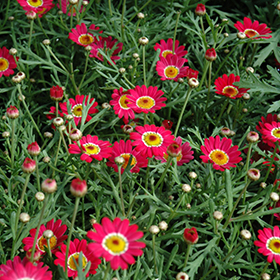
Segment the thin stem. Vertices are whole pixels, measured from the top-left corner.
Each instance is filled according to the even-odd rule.
[[[11,139],[11,166],[12,170],[14,166],[14,161],[15,145],[15,119],[10,120],[12,121],[12,130],[11,134],[12,132]]]
[[[68,266],[67,268],[68,263],[68,259],[70,243],[72,235],[75,222],[77,213],[78,212],[78,208],[80,199],[79,197],[76,197],[74,209],[72,219],[71,224],[67,241],[67,245],[65,257],[65,274],[66,278],[68,275]]]
[[[58,157],[58,155],[61,144],[61,138],[60,136],[58,144],[57,151],[54,164],[54,166],[55,168],[57,163]],[[54,179],[55,171],[54,169],[52,176]]]
[[[136,17],[138,13],[146,7],[152,0],[147,1],[134,15],[129,19],[131,20],[128,20],[127,24],[131,22],[134,18],[135,17]]]
[[[203,22],[203,18],[204,17],[200,16],[200,23],[202,31],[202,37],[205,49],[206,47],[207,49],[207,43],[205,33]]]
[[[66,150],[67,154],[70,155],[69,150],[68,152],[68,147],[64,137],[63,133],[60,128],[62,127],[59,127],[58,129],[60,133],[60,137],[62,140]]]
[[[210,62],[208,61],[205,62],[207,63],[204,71],[203,72],[202,79],[201,77],[200,83],[198,89],[198,91],[200,91],[205,79],[209,65],[210,65]]]
[[[112,15],[112,9],[111,4],[111,0],[108,0],[109,9],[110,15],[111,17]]]
[[[138,194],[137,192],[134,196],[132,201],[127,212],[126,216],[127,218],[135,202],[136,198],[136,197]]]
[[[144,81],[144,85],[147,86],[146,81],[146,74],[145,59],[145,47],[143,44],[142,48],[143,52],[143,59],[142,57],[143,61],[143,73]]]
[[[38,164],[39,166],[38,158],[39,157],[35,156],[36,166],[36,178],[37,180],[38,190],[40,193],[40,178],[39,169]]]
[[[263,180],[265,183],[268,177],[273,164],[277,149],[278,149],[278,142],[276,142],[275,145],[274,152],[273,150],[273,155],[271,160],[270,165],[268,169],[264,180]]]
[[[253,143],[250,142],[249,145],[248,149],[246,163],[245,165],[246,175],[249,169],[249,164],[251,156],[252,147]],[[245,182],[246,184],[248,180],[248,176],[246,176],[245,178]]]
[[[124,73],[122,76],[129,85],[133,88],[135,88],[135,84],[134,86],[133,83],[130,82],[125,75]]]
[[[229,103],[229,99],[228,97],[225,103],[224,101],[224,104],[220,112],[220,114],[217,121],[217,125],[219,125],[221,118],[222,117],[224,112],[226,108]]]
[[[88,63],[89,57],[89,53],[91,52],[87,52],[85,64],[84,71],[81,81],[78,88],[79,88],[79,91],[81,89],[83,82],[84,81],[87,70]]]
[[[50,47],[51,46],[46,46],[48,50],[53,57],[63,70],[69,75],[70,75],[69,72],[65,67],[56,56],[52,51]]]
[[[41,22],[41,21],[39,17],[37,17],[39,25],[41,29],[44,34],[44,36],[48,39],[49,38],[45,31],[45,30],[42,25]]]
[[[253,50],[250,60],[249,65],[251,65],[253,61],[256,51],[257,47],[257,44],[254,44]]]
[[[264,272],[265,274],[265,272],[267,269],[270,263],[268,261],[267,263],[262,271],[259,275],[258,280],[262,279],[262,277],[261,277]]]
[[[177,30],[179,19],[181,12],[180,10],[178,13],[177,11],[177,17],[174,31],[173,44],[172,54],[176,53],[175,52],[175,46],[176,36]]]
[[[149,157],[148,162],[147,168],[146,171],[145,184],[145,188],[147,191],[149,178],[150,168],[150,159]]]
[[[179,119],[178,119],[176,128],[174,133],[174,137],[176,137],[179,129],[182,118],[187,104],[191,93],[192,92],[192,88],[190,86],[188,89],[186,98],[180,114]]]
[[[126,0],[123,0],[122,12],[121,19],[121,31],[122,41],[124,41],[124,27],[125,29],[124,20],[124,16],[125,10]],[[123,46],[122,52],[125,53],[124,48]]]
[[[58,117],[58,110],[59,112],[58,107],[58,101],[55,101],[56,107],[56,117]]]
[[[154,188],[154,189],[158,189],[157,188],[164,179],[165,176],[169,167],[170,167],[170,164],[173,158],[174,157],[169,156],[168,157],[164,171],[161,176],[156,185]]]
[[[158,273],[158,271],[156,261],[156,255],[155,242],[155,238],[156,238],[155,234],[153,234],[152,239],[153,252],[154,264],[155,268],[155,272]]]
[[[243,65],[243,60],[244,62],[243,58],[244,59],[249,46],[250,42],[248,42],[246,47],[245,48],[243,52],[242,58],[240,62],[239,67],[240,69]]]
[[[179,83],[177,83],[177,84],[171,91],[169,95],[167,100],[170,102],[171,102],[171,98],[173,94],[178,87],[179,87]],[[167,120],[168,119],[169,121],[171,114],[172,108],[170,105],[168,112]]]
[[[209,71],[208,84],[208,88],[207,99],[204,111],[204,115],[206,114],[210,98],[211,82],[212,67],[212,63],[210,60],[209,67]]]
[[[7,0],[6,8],[6,12],[5,15],[4,20],[0,29],[2,30],[2,29],[5,25],[7,21],[8,17],[9,8],[10,4],[10,0]]]
[[[109,272],[110,270],[110,265],[109,261],[104,275],[104,276],[103,280],[106,280]]]
[[[123,196],[122,182],[121,175],[121,167],[119,164],[118,169],[119,185],[120,189],[120,193],[121,203],[123,216],[125,216],[125,210]]]
[[[184,198],[185,194],[184,192],[180,199],[176,207],[167,220],[167,224],[168,223],[173,219],[176,214],[176,212],[181,204]]]
[[[184,267],[186,267],[189,257],[191,246],[189,243],[187,247],[186,255],[184,263]]]

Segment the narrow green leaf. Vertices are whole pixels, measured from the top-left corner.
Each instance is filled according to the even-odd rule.
[[[228,207],[229,211],[231,211],[233,207],[233,194],[232,196],[233,192],[232,188],[231,177],[230,170],[226,169],[225,172],[225,184],[227,197],[228,203]]]

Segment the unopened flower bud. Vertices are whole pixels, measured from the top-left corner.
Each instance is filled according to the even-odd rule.
[[[124,74],[126,71],[126,69],[122,67],[122,68],[119,69],[119,73]]]
[[[200,183],[196,183],[196,187],[197,189],[201,188],[201,184]]]
[[[21,78],[18,76],[16,75],[12,77],[12,81],[15,83],[20,83],[21,82]]]
[[[211,62],[215,60],[216,60],[217,56],[216,52],[214,48],[209,48],[211,49],[207,49],[205,55],[205,59]]]
[[[63,88],[58,85],[54,86],[53,85],[51,89],[50,87],[50,98],[55,101],[61,101],[63,98],[64,92]]]
[[[69,3],[73,5],[77,4],[79,0],[69,0]]]
[[[92,49],[92,46],[88,45],[85,47],[86,52],[87,50],[89,53]]]
[[[19,219],[22,223],[26,223],[30,221],[30,217],[28,213],[21,213],[19,217]]]
[[[35,262],[39,261],[42,255],[41,251],[36,249],[35,248],[35,252],[33,256],[33,261]],[[29,260],[31,260],[32,249],[29,249],[26,253],[26,258]]]
[[[258,141],[259,139],[259,134],[257,132],[251,131],[247,134],[246,138],[249,143],[254,143]]]
[[[35,199],[40,202],[43,201],[44,201],[45,197],[44,193],[42,192],[37,192],[35,195]]]
[[[280,199],[278,194],[275,192],[271,192],[270,195],[271,200],[275,202],[279,201],[279,199]]]
[[[83,135],[81,131],[79,129],[73,128],[75,129],[72,129],[69,135],[70,139],[73,141],[77,141],[81,139]]]
[[[249,100],[250,98],[250,94],[248,93],[244,93],[244,95],[242,96],[244,100]]]
[[[20,82],[26,78],[26,76],[24,72],[18,72],[17,75],[20,81]]]
[[[250,231],[243,229],[245,230],[241,230],[240,234],[242,239],[247,240],[251,239],[251,235]]]
[[[160,230],[165,231],[167,230],[168,226],[168,225],[165,221],[161,221],[158,226]]]
[[[36,141],[28,145],[27,150],[28,154],[32,156],[38,156],[40,153],[40,148],[37,142]]]
[[[245,39],[247,37],[245,33],[243,32],[239,32],[238,34],[237,32],[237,37],[240,39]]]
[[[225,49],[224,52],[226,54],[227,54],[231,51],[229,49]]]
[[[14,20],[14,16],[12,16],[8,17],[9,22],[10,21],[13,21]]]
[[[132,64],[131,66],[130,64],[128,67],[129,70],[132,70],[133,68]]]
[[[109,109],[111,109],[111,105],[108,103],[106,102],[102,104],[102,108],[105,109],[111,110]]]
[[[261,188],[265,189],[267,185],[265,182],[261,182],[260,185]]]
[[[140,37],[142,38],[138,38],[140,39],[138,40],[140,45],[143,45],[144,46],[148,44],[149,42],[148,38],[144,37]]]
[[[262,273],[261,275],[261,279],[264,280],[270,280],[271,278],[269,274],[267,273]],[[277,6],[278,7],[279,4],[279,9],[280,11],[280,5],[279,3]]]
[[[64,120],[60,117],[57,117],[53,119],[53,124],[57,127],[58,127],[64,124]]]
[[[90,224],[92,225],[97,223],[97,220],[93,218],[91,219],[90,220]]]
[[[47,138],[51,139],[53,136],[54,135],[50,132],[44,132],[44,137]]]
[[[188,81],[188,85],[192,88],[197,88],[199,85],[199,81],[195,78],[190,78]]]
[[[244,108],[242,109],[243,113],[247,113],[248,111],[248,109],[246,108]]]
[[[47,179],[42,182],[41,187],[43,191],[43,192],[48,193],[50,194],[55,192],[57,189],[57,184],[55,180],[53,179]]]
[[[33,78],[31,78],[28,80],[32,83],[35,83],[37,81]]]
[[[137,32],[140,33],[141,31],[140,27],[139,29],[138,27]]]
[[[223,127],[220,132],[221,135],[224,136],[230,136],[231,134],[231,130],[229,128],[225,127]]]
[[[133,58],[139,58],[139,54],[137,53],[133,53]]]
[[[254,68],[252,67],[247,67],[246,70],[247,74],[249,72],[254,73]]]
[[[197,178],[197,174],[196,173],[192,171],[193,172],[189,172],[189,174],[188,174],[191,179],[195,180]]]
[[[197,231],[195,227],[191,227],[193,228],[187,228],[184,230],[183,237],[186,242],[188,245],[192,245],[197,243],[199,238],[198,235]]]
[[[121,156],[117,156],[117,158],[116,156],[114,160],[115,162],[118,166],[122,166],[125,162],[125,159]]]
[[[36,165],[36,161],[29,158],[25,158],[25,159],[22,165],[22,169],[24,173],[31,173],[35,171]]]
[[[129,134],[132,132],[133,132],[134,129],[133,128],[131,125],[124,125],[122,129],[124,133]]]
[[[219,221],[223,219],[223,215],[222,212],[218,211],[214,211],[213,216],[215,220]]]
[[[229,34],[228,33],[224,33],[224,36],[225,38],[229,36]]]
[[[189,278],[188,274],[187,274],[184,272],[179,272],[176,276],[176,280],[189,280]]]
[[[37,14],[36,13],[36,12],[30,10],[30,12],[29,10],[26,14],[27,19],[33,20],[36,19]]]
[[[17,49],[16,48],[12,48],[9,50],[9,54],[12,55],[16,55],[17,53]]]
[[[188,184],[183,184],[182,187],[183,192],[188,193],[191,191],[191,186]]]
[[[226,18],[225,18],[221,20],[223,21],[221,22],[227,23],[230,21]]]
[[[206,9],[204,4],[197,4],[195,11],[195,14],[198,16],[204,16],[206,13]]]
[[[82,197],[86,195],[87,191],[87,185],[85,180],[82,180],[78,178],[74,179],[73,179],[70,186],[70,191],[73,196],[78,197]]]
[[[230,136],[234,136],[236,134],[234,130],[233,132],[231,129]]]
[[[280,12],[280,3],[278,3],[276,7]]]
[[[217,24],[216,23],[215,28],[219,28],[219,26],[221,25]]]
[[[22,202],[20,198],[19,200],[18,198],[17,203],[19,206],[20,204],[24,205],[25,201],[23,200]]]
[[[49,163],[51,159],[49,156],[44,156],[46,157],[43,157],[42,161],[45,163]]]
[[[137,17],[140,19],[142,19],[146,16],[142,13],[140,11],[137,15]]]
[[[167,148],[166,152],[169,156],[173,157],[177,157],[181,155],[182,151],[182,149],[181,144],[180,146],[177,142],[173,141],[174,142],[170,144]]]
[[[45,230],[43,233],[43,237],[46,239],[51,239],[54,235],[53,231],[51,230]]]
[[[19,117],[19,111],[15,106],[11,106],[9,107],[8,107],[6,111],[8,118],[13,119],[15,119]]]
[[[10,132],[8,131],[4,131],[2,134],[3,139],[4,138],[8,138],[10,136]]]
[[[259,180],[260,176],[260,172],[259,170],[255,168],[252,168],[248,170],[247,175],[250,180],[255,181]]]
[[[20,100],[21,102],[26,99],[24,95],[22,94],[20,95],[18,95],[19,102]]]
[[[49,39],[45,39],[42,41],[43,45],[47,46],[51,44],[49,43],[51,43]]]
[[[191,209],[191,204],[189,203],[187,203],[186,206],[187,209]]]
[[[151,227],[150,225],[149,232],[155,235],[159,233],[160,230],[158,226],[154,225],[152,225]]]

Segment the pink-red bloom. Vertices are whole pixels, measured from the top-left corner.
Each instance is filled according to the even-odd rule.
[[[69,253],[68,256],[67,265],[68,273],[68,277],[72,277],[74,278],[78,276],[77,265],[76,267],[75,260],[78,265],[79,263],[79,257],[82,252],[82,261],[83,267],[84,269],[89,262],[91,263],[90,268],[86,276],[87,277],[91,274],[96,274],[96,270],[98,266],[101,262],[101,260],[95,257],[95,252],[89,250],[87,242],[84,238],[80,242],[78,239],[74,239],[74,241],[70,241]],[[55,265],[58,265],[62,266],[64,271],[65,271],[65,264],[66,252],[67,246],[64,244],[62,244],[60,250],[55,254],[57,258],[54,262]]]
[[[55,101],[61,101],[63,98],[63,91],[62,87],[61,87],[57,85],[58,86],[53,86],[50,90],[50,98]]]
[[[156,87],[151,86],[147,88],[145,85],[140,86],[137,86],[129,91],[130,95],[127,96],[128,102],[127,106],[132,109],[137,113],[141,113],[142,112],[147,114],[150,112],[155,114],[155,110],[158,110],[167,105],[163,102],[167,100],[167,98],[161,96],[164,94],[164,93]]]
[[[205,5],[200,3],[201,4],[197,4],[197,6],[195,10],[195,14],[199,16],[202,16],[206,14],[206,10]]]
[[[140,170],[140,168],[147,167],[148,163],[148,159],[142,155],[141,154],[141,153],[132,148],[132,145],[130,140],[129,140],[125,142],[124,140],[120,140],[120,142],[115,142],[112,148],[113,148],[112,155],[107,159],[109,160],[106,164],[111,167],[114,168],[115,172],[118,172],[118,167],[116,163],[115,162],[115,158],[119,156],[123,157],[125,161],[123,165],[121,167],[121,173],[123,173],[127,166],[129,162],[130,158],[133,158],[131,159],[130,168],[131,166],[130,171],[132,173],[138,173]]]
[[[24,163],[23,161],[22,168],[23,172],[27,173],[31,173],[35,171],[36,165],[36,161],[29,158],[25,158]]]
[[[37,141],[33,142],[27,146],[27,151],[29,154],[30,155],[35,156],[39,155],[40,151],[40,148],[37,142],[35,142]]]
[[[87,184],[85,180],[81,180],[80,178],[75,178],[77,179],[73,179],[70,186],[70,191],[73,196],[78,197],[83,197],[87,192]]]
[[[217,57],[217,56],[216,52],[214,48],[209,48],[211,49],[207,49],[205,55],[205,59],[211,62],[215,60]]]
[[[74,17],[75,15],[76,17],[76,13],[78,6],[79,2],[76,2],[78,3],[73,5],[69,3],[69,0],[60,0],[57,5],[60,9],[60,1],[61,3],[61,9],[64,14],[66,14],[68,10],[68,16],[71,16],[72,12]],[[85,8],[82,4],[81,7],[79,11],[79,13],[82,13],[85,9]],[[87,0],[86,2],[88,2]]]
[[[187,228],[184,230],[183,237],[187,244],[192,245],[197,243],[199,238],[198,235],[197,231],[195,227],[191,227],[193,228]]]
[[[50,245],[50,249],[52,253],[55,253],[61,245],[62,245],[63,241],[67,239],[67,235],[63,235],[67,229],[67,225],[61,225],[62,221],[58,219],[55,223],[53,218],[52,220],[48,221],[46,226],[41,224],[38,237],[36,243],[36,249],[40,251],[43,255],[46,252],[45,247],[48,247],[47,241],[43,235],[44,231],[49,230],[53,231],[53,236],[49,239]],[[30,232],[31,237],[27,237],[22,240],[23,244],[25,244],[24,249],[26,251],[30,250],[32,248],[37,228],[32,228]]]
[[[6,77],[11,75],[15,73],[14,72],[12,69],[16,68],[17,66],[16,62],[13,56],[9,54],[9,50],[5,47],[1,47],[3,48],[0,48],[0,79],[3,75],[6,76]]]
[[[117,89],[114,90],[112,96],[112,100],[110,101],[110,105],[112,105],[115,112],[118,116],[120,118],[124,117],[124,123],[128,123],[129,118],[134,119],[135,117],[134,111],[128,106],[129,100],[128,101],[128,96],[130,96],[130,92],[128,91],[123,92],[123,88],[121,87],[119,90]]]
[[[156,66],[156,70],[159,76],[161,76],[161,80],[172,80],[176,81],[180,78],[186,77],[187,76],[187,72],[188,66],[184,67],[183,68],[184,63],[188,61],[187,59],[179,57],[176,55],[171,54],[167,54],[167,56],[165,57],[160,57],[160,59],[157,63]]]
[[[40,262],[35,265],[32,263],[26,258],[25,257],[22,261],[19,256],[15,256],[13,260],[14,261],[9,260],[4,264],[0,265],[0,280],[16,280],[25,279],[48,280],[52,280],[52,272],[47,270],[49,269],[48,265],[43,267],[44,263]]]
[[[46,13],[52,8],[56,5],[52,4],[53,0],[17,0],[17,1],[22,7],[26,12],[32,11],[38,14],[39,17],[43,17],[41,16]]]
[[[166,129],[171,129],[173,125],[173,122],[169,120],[166,120],[162,121],[162,126]]]
[[[80,95],[76,95],[75,100],[72,98],[69,99],[69,103],[71,104],[71,112],[68,112],[73,115],[75,124],[77,125],[81,122],[83,111],[85,107],[86,106],[94,101],[93,97],[89,100],[88,101],[88,96]],[[98,112],[98,111],[95,107],[98,105],[97,102],[94,102],[92,106],[90,108],[88,112],[88,114],[86,118],[86,122],[90,121],[92,118],[90,115],[90,114],[94,114]],[[67,102],[63,102],[65,103],[60,103],[60,108],[63,114],[68,115]],[[84,106],[83,104],[84,102]]]
[[[280,264],[280,231],[278,226],[274,226],[273,230],[269,228],[265,228],[262,230],[258,230],[259,235],[258,236],[258,240],[254,241],[254,243],[257,247],[261,247],[257,251],[267,257],[267,260],[270,264],[274,259],[277,264]]]
[[[244,93],[246,93],[249,89],[244,88],[240,88],[237,86],[233,85],[234,82],[239,82],[240,80],[240,76],[235,76],[234,74],[230,74],[228,77],[226,74],[223,74],[223,76],[216,79],[214,83],[216,87],[216,91],[215,92],[220,95],[221,95],[234,99],[242,97]]]
[[[256,126],[256,129],[262,134],[263,134],[262,130],[265,128],[265,124],[267,123],[272,124],[272,122],[277,122],[277,114],[272,115],[272,114],[269,113],[266,117],[266,118],[262,116],[261,118],[261,122],[260,120],[259,125]]]
[[[276,208],[280,208],[280,201],[277,201],[274,207],[269,207],[269,210]],[[280,221],[280,214],[278,213],[274,213],[274,217],[275,216],[277,221]],[[280,188],[276,189],[279,190],[279,189]],[[275,181],[274,184],[275,186]]]
[[[123,43],[118,43],[117,44],[117,39],[113,39],[113,41],[111,36],[107,37],[101,37],[92,44],[91,43],[92,50],[89,52],[92,53],[88,56],[96,58],[101,61],[105,61],[103,56],[99,51],[100,48],[104,53],[110,57],[113,63],[115,63],[115,61],[120,59],[120,57],[115,55],[118,54],[122,49]],[[116,45],[116,47],[113,52],[111,51],[115,46]]]
[[[179,46],[179,41],[177,40],[176,39],[175,44],[174,53],[173,52],[173,39],[171,38],[169,38],[166,43],[164,40],[163,40],[160,41],[160,45],[158,42],[154,47],[155,50],[159,49],[161,50],[160,54],[160,58],[161,57],[167,58],[165,57],[169,54],[174,54],[176,55],[180,58],[185,56],[188,52],[186,51],[184,46]]]
[[[123,270],[128,268],[128,264],[134,264],[135,262],[134,256],[141,256],[143,253],[142,248],[145,248],[146,244],[142,242],[135,241],[143,237],[143,232],[137,231],[139,227],[135,224],[133,225],[129,225],[129,220],[127,219],[122,220],[117,217],[112,221],[106,217],[101,220],[101,225],[97,223],[93,224],[95,231],[88,231],[87,237],[95,242],[88,245],[89,249],[93,251],[96,257],[103,257],[106,261],[110,262],[111,267],[114,271],[120,267]]]
[[[271,123],[265,123],[263,128],[261,130],[263,142],[267,144],[272,147],[275,147],[275,143],[278,142],[279,145],[280,141],[280,122],[271,121],[273,122]]]
[[[12,106],[8,107],[6,111],[8,118],[13,119],[15,119],[19,117],[19,111],[16,107],[11,105]]]
[[[204,142],[204,146],[201,146],[201,149],[204,154],[204,155],[200,157],[204,163],[208,163],[209,161],[213,164],[213,168],[217,170],[223,171],[226,169],[230,169],[230,167],[236,167],[235,163],[236,164],[239,163],[242,159],[243,158],[239,157],[241,153],[238,149],[238,145],[236,145],[232,147],[231,148],[232,140],[227,138],[222,138],[222,140],[219,139],[221,138],[217,135],[215,138],[211,136],[209,139],[205,139]]]
[[[186,73],[186,77],[189,79],[193,78],[197,79],[198,77],[199,71],[194,70],[190,68],[187,68]]]
[[[81,160],[91,163],[93,158],[99,161],[100,161],[104,158],[107,158],[111,156],[112,152],[111,143],[107,141],[98,140],[97,136],[86,135],[88,136],[84,136],[79,140],[82,151],[76,141],[74,144],[69,144],[69,153],[74,154],[78,154],[83,153],[80,157]]]
[[[141,152],[142,155],[146,157],[158,156],[162,156],[166,151],[167,147],[173,142],[174,136],[172,135],[170,130],[167,130],[163,127],[158,127],[154,125],[147,125],[147,124],[143,127],[138,125],[135,129],[137,132],[130,133],[130,139],[135,141],[131,145],[136,146],[136,150]]]
[[[252,22],[250,18],[244,17],[244,23],[242,24],[241,22],[237,21],[238,22],[234,24],[234,27],[238,29],[241,32],[245,33],[248,38],[250,38],[254,37],[254,39],[262,38],[267,39],[271,38],[273,36],[269,35],[266,35],[272,32],[267,26],[266,24],[259,24],[259,22],[257,21]]]

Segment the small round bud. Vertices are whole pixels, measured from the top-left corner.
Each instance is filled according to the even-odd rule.
[[[247,134],[246,138],[249,143],[254,143],[258,141],[259,139],[259,134],[257,132],[251,131]]]
[[[72,129],[69,135],[70,139],[73,141],[77,141],[81,139],[83,135],[81,131],[79,129],[73,128],[75,129]]]
[[[126,69],[122,67],[122,68],[119,69],[119,73],[124,74],[126,71]]]
[[[35,83],[37,81],[33,78],[31,78],[28,80],[32,83]]]
[[[58,85],[54,86],[53,85],[51,89],[50,87],[50,98],[55,101],[61,101],[63,98],[64,92],[63,88]]]
[[[9,54],[14,56],[15,55],[17,54],[17,49],[16,48],[12,48],[9,50]]]
[[[184,79],[182,78],[178,78],[177,82],[180,84],[183,84],[184,83]]]
[[[42,41],[43,45],[47,46],[51,44],[49,43],[51,43],[49,39],[45,39]]]
[[[133,53],[133,58],[139,58],[139,54],[137,53]]]
[[[57,127],[58,127],[64,124],[64,120],[60,117],[55,118],[53,120],[53,124]]]
[[[199,85],[199,81],[195,78],[190,78],[188,81],[188,85],[192,88],[197,88]]]
[[[219,28],[219,26],[221,25],[217,24],[216,23],[215,28]]]
[[[24,205],[25,201],[24,200],[21,202],[20,198],[19,200],[18,198],[17,203],[19,206],[22,202],[22,205]]]
[[[62,15],[63,13],[63,11],[59,10],[58,13],[58,15]]]
[[[192,245],[197,243],[199,238],[197,231],[195,227],[191,227],[193,228],[187,228],[184,230],[183,237],[185,241],[188,245]]]
[[[251,235],[250,231],[243,229],[245,230],[241,230],[240,234],[242,239],[247,240],[251,239]]]
[[[214,48],[209,48],[211,49],[207,49],[205,55],[205,59],[211,62],[215,60],[216,60],[217,56],[216,52]]]
[[[136,60],[138,63],[140,60],[139,56]]]
[[[244,61],[245,59],[245,57],[241,56],[240,55],[239,59]]]
[[[1,118],[1,119],[5,121],[7,118],[4,114]]]
[[[46,156],[41,160],[45,163],[49,163],[51,159],[49,156]]]
[[[106,102],[102,104],[102,108],[105,109],[111,110],[109,109],[111,109],[111,105],[108,103]]]
[[[128,67],[129,70],[132,70],[133,68],[132,64],[131,66],[130,64]]]
[[[187,274],[184,272],[179,272],[176,276],[176,280],[189,280],[189,278],[188,274]]]
[[[36,161],[29,158],[25,158],[25,159],[22,165],[22,169],[24,173],[31,173],[35,171],[36,165]]]
[[[6,150],[3,152],[4,156],[8,156],[9,154],[10,153]]]
[[[247,37],[245,33],[243,32],[239,32],[238,34],[237,32],[237,37],[240,39],[245,39]]]
[[[136,216],[134,215],[132,216],[131,217],[132,220],[136,220]]]
[[[246,70],[247,74],[249,72],[254,73],[254,68],[252,67],[247,67]]]
[[[73,179],[70,186],[70,191],[73,196],[78,197],[84,197],[87,192],[87,185],[85,180],[82,180],[78,178],[74,179]]]
[[[4,191],[7,195],[8,193],[8,189],[4,189]]]
[[[213,216],[215,220],[219,221],[223,219],[223,215],[222,212],[218,211],[214,211]]]
[[[118,278],[117,277],[113,277],[112,280],[118,280]]]
[[[20,82],[26,78],[26,76],[24,72],[18,72],[17,75],[20,81]]]
[[[66,126],[65,125],[61,125],[59,128],[60,131],[65,131],[66,130]]]
[[[125,162],[125,159],[121,156],[117,156],[117,158],[116,156],[114,160],[115,162],[118,166],[122,166]]]
[[[160,230],[165,231],[167,230],[168,226],[168,225],[165,221],[161,221],[158,226]]]
[[[173,141],[174,142],[170,144],[167,148],[166,152],[169,156],[177,158],[175,157],[177,157],[181,155],[182,151],[182,147],[177,142]]]
[[[259,170],[255,168],[252,168],[248,170],[247,175],[250,180],[255,181],[259,180],[260,176],[260,172]]]
[[[21,213],[19,217],[19,219],[22,223],[26,223],[30,221],[30,217],[28,213]]]
[[[195,11],[195,14],[198,16],[204,16],[206,13],[206,9],[204,4],[197,4]]]
[[[131,125],[124,125],[122,129],[124,133],[129,134],[132,132],[133,132],[134,129],[133,128]]]
[[[260,185],[261,188],[265,189],[267,185],[265,182],[261,182]]]
[[[43,233],[43,237],[46,239],[51,239],[54,235],[53,231],[51,230],[45,230]]]
[[[7,117],[11,119],[15,119],[19,117],[19,111],[15,106],[12,106],[8,107],[6,111],[7,115]]]
[[[267,273],[262,273],[261,275],[261,279],[264,280],[270,280],[271,278],[269,274]],[[280,5],[279,3],[277,6]],[[280,11],[280,6],[279,9]]]
[[[187,209],[191,209],[191,204],[189,203],[187,203],[186,206]]]
[[[88,1],[84,0],[83,2],[82,0],[82,5],[85,6],[86,6],[90,3]]]
[[[36,249],[35,248],[35,252],[33,257],[33,261],[35,262],[39,261],[42,255],[41,251]],[[29,249],[26,253],[26,258],[29,260],[31,260],[32,249]]]
[[[224,136],[230,136],[231,134],[231,130],[229,128],[225,127],[223,127],[220,132],[221,135]]]
[[[69,0],[69,3],[73,5],[77,4],[79,0]]]
[[[244,108],[242,109],[243,113],[247,113],[248,111],[248,109],[246,108]]]
[[[276,7],[280,12],[280,3],[278,3]]]
[[[224,52],[226,54],[227,54],[231,51],[229,49],[225,49]]]
[[[182,187],[183,192],[188,193],[191,191],[191,186],[188,184],[183,184]]]
[[[93,218],[91,219],[89,220],[91,221],[89,221],[91,225],[98,223],[97,222],[97,220]]]
[[[230,136],[234,136],[236,134],[234,130],[233,132],[231,129]]]
[[[26,14],[27,19],[33,20],[36,19],[37,15],[36,12],[30,10],[30,12],[29,10]]]
[[[196,183],[196,187],[197,189],[201,188],[201,184],[200,183]]]
[[[37,192],[35,195],[35,199],[40,202],[44,201],[45,197],[44,193],[42,192]]]
[[[223,34],[225,38],[229,36],[229,34],[227,33],[225,33]]]
[[[10,21],[13,21],[14,20],[14,16],[12,16],[8,17],[9,22]]]
[[[174,201],[174,196],[171,195],[167,198],[172,201],[173,199]]]
[[[191,179],[195,180],[197,178],[197,174],[196,173],[192,171],[193,172],[189,172],[189,174],[188,174]]]
[[[28,145],[27,150],[28,154],[32,156],[38,156],[40,154],[40,150],[41,150],[37,142],[36,141]]]
[[[139,29],[138,27],[137,32],[140,33],[141,31],[140,27]]]
[[[51,139],[53,136],[54,135],[50,132],[44,132],[44,137],[47,138]]]
[[[277,117],[278,123],[280,120],[280,114],[278,114]]]
[[[47,179],[43,181],[41,185],[42,191],[46,193],[50,193],[48,194],[54,193],[57,189],[57,184],[55,180],[53,179]]]
[[[159,233],[160,230],[158,226],[154,225],[152,225],[151,227],[150,225],[149,232],[155,235]]]
[[[138,43],[139,41],[139,44],[144,46],[148,44],[149,42],[148,38],[144,37],[140,37],[142,38],[139,38]]]
[[[221,22],[227,23],[230,21],[226,18],[225,18],[221,20],[223,21]]]
[[[12,77],[12,81],[15,83],[20,83],[21,82],[21,78],[18,76],[16,75]]]
[[[142,13],[140,11],[137,15],[137,17],[140,19],[142,19],[146,16]]]
[[[89,53],[92,49],[92,46],[88,45],[85,47],[86,52],[87,50]]]
[[[242,96],[244,100],[249,100],[250,98],[250,94],[248,93],[244,93],[244,95]]]
[[[4,138],[8,138],[10,136],[10,132],[8,131],[4,131],[2,134],[3,139]]]
[[[279,201],[279,199],[280,199],[278,194],[275,192],[271,192],[270,196],[271,200],[275,202]]]

